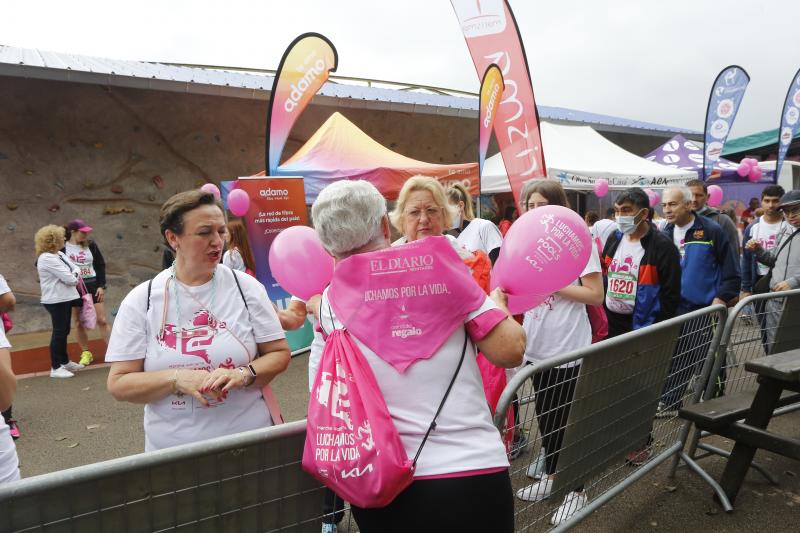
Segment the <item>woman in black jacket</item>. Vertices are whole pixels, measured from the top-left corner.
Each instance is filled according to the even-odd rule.
[[[106,286],[105,261],[95,241],[89,239],[88,235],[93,229],[82,220],[76,218],[66,226],[66,232],[67,242],[62,250],[72,262],[80,268],[80,273],[88,291],[92,295],[97,317],[97,326],[100,330],[106,343],[108,343],[111,329],[108,323],[105,307],[105,292]],[[87,333],[78,319],[79,308],[75,307],[73,311],[73,318],[75,322],[78,341],[82,350],[80,364],[87,365],[92,362],[93,356],[89,348],[89,342]]]

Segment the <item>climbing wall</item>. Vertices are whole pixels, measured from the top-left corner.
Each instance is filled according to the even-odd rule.
[[[108,274],[108,307],[113,317],[122,298],[132,287],[160,271],[162,243],[157,224],[160,205],[171,195],[199,185],[256,173],[264,168],[264,124],[267,101],[107,87],[73,83],[0,77],[0,273],[4,274],[18,299],[14,334],[49,329],[49,316],[39,304],[39,286],[34,263],[33,235],[38,228],[49,223],[63,225],[73,218],[81,218],[95,228],[93,235],[106,259]],[[338,109],[377,141],[405,155],[426,161],[449,163],[475,161],[477,149],[475,120],[370,110]],[[336,108],[312,105],[297,123],[284,152],[285,159],[307,140]]]

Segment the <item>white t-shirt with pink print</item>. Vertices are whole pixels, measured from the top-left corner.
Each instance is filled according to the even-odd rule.
[[[257,344],[286,337],[262,283],[252,277],[240,273],[237,277],[250,309],[244,305],[231,270],[220,264],[216,270],[215,279],[201,286],[191,287],[170,280],[168,303],[164,316],[165,287],[170,276],[170,269],[162,271],[152,281],[149,312],[147,308],[147,282],[140,284],[125,297],[117,314],[105,359],[110,362],[144,359],[144,372],[168,369],[199,369],[234,368],[249,364],[257,353]],[[205,407],[190,396],[171,395],[146,405],[144,414],[145,450],[150,451],[269,426],[272,422],[259,387],[231,390],[226,400]],[[161,335],[162,315],[165,329]]]

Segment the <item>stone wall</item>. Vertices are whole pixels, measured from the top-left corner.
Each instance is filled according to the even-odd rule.
[[[18,299],[14,333],[49,329],[49,316],[39,304],[39,289],[32,236],[39,227],[52,223],[62,225],[74,218],[81,218],[95,228],[93,235],[107,261],[109,310],[113,313],[130,288],[159,272],[162,249],[157,224],[159,207],[171,194],[204,184],[263,171],[266,101],[119,88],[73,83],[0,77],[0,233],[0,271],[8,280]],[[477,129],[470,119],[371,110],[341,109],[348,118],[382,144],[402,154],[425,161],[446,163],[475,161],[477,148]],[[298,121],[283,153],[291,156],[336,109],[312,104]]]

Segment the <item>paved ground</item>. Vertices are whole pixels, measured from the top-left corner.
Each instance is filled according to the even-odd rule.
[[[75,378],[64,380],[36,377],[20,380],[14,415],[20,420],[23,436],[18,445],[22,473],[25,477],[136,453],[143,452],[142,407],[115,402],[105,390],[107,367],[81,371]],[[666,478],[666,466],[662,466],[578,527],[576,531],[607,532],[627,531],[644,532],[687,530],[744,532],[763,531],[796,531],[800,522],[800,463],[761,451],[757,457],[779,478],[780,486],[771,486],[757,474],[751,473],[737,501],[737,510],[731,515],[723,514],[710,498],[711,490],[696,476],[682,469],[674,481]],[[274,386],[288,421],[304,417],[307,397],[307,356],[302,355],[293,359],[288,371],[277,379]],[[774,428],[791,435],[800,436],[800,412],[776,419]],[[708,458],[701,463],[718,479],[725,462],[718,458]]]

